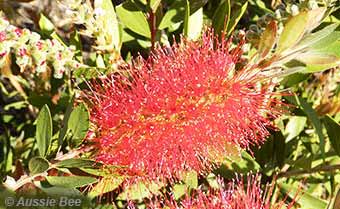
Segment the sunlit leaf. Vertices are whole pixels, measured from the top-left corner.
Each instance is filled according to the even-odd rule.
[[[116,11],[119,18],[122,23],[128,28],[134,32],[145,37],[150,38],[151,38],[151,33],[149,25],[147,20],[146,17],[143,12],[139,10],[139,8],[132,2],[128,1],[116,7]]]

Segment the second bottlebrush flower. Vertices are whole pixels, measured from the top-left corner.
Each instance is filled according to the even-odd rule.
[[[184,171],[195,171],[200,174],[208,172],[224,158],[232,152],[237,152],[237,147],[246,148],[254,144],[261,144],[269,134],[267,127],[272,125],[271,121],[277,114],[276,102],[269,87],[271,83],[259,75],[260,69],[247,67],[239,70],[235,70],[236,63],[240,60],[242,44],[233,48],[230,41],[220,40],[209,31],[202,35],[201,41],[190,41],[185,39],[169,48],[158,48],[147,60],[143,60],[137,65],[132,65],[124,72],[112,75],[102,80],[100,84],[93,84],[91,118],[96,136],[93,140],[97,146],[97,152],[96,159],[104,164],[122,166],[117,172],[125,175],[146,180],[176,180]]]

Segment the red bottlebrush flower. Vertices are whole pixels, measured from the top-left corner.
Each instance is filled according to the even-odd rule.
[[[235,64],[240,59],[242,44],[232,50],[230,41],[220,41],[210,32],[206,32],[203,36],[201,41],[194,42],[183,39],[181,43],[175,44],[170,48],[157,48],[148,60],[141,60],[141,64],[132,66],[126,71],[118,75],[114,74],[103,80],[101,84],[94,84],[92,93],[93,105],[91,111],[91,120],[97,137],[93,140],[97,143],[97,160],[105,164],[122,166],[119,172],[126,175],[152,180],[158,179],[163,180],[176,179],[182,171],[192,170],[201,174],[211,170],[215,162],[220,160],[227,156],[235,145],[246,148],[251,144],[260,144],[269,133],[266,127],[270,125],[270,118],[276,114],[273,104],[272,93],[267,87],[272,84],[259,85],[264,78],[258,75],[259,69],[245,69],[235,72]]]
[[[268,187],[264,190],[261,189],[261,185],[260,178],[257,174],[253,176],[248,176],[246,184],[243,180],[232,181],[234,182],[225,185],[221,180],[219,184],[220,188],[215,190],[211,189],[205,192],[200,189],[194,191],[191,196],[187,196],[182,200],[178,204],[174,199],[162,201],[156,199],[147,205],[149,209],[159,209],[163,208],[176,209],[282,209],[288,209],[292,208],[296,198],[296,196],[287,206],[284,201],[279,201],[271,204],[271,198],[273,186]]]

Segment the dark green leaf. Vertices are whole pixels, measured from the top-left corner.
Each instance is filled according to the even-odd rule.
[[[68,121],[71,113],[73,109],[74,98],[73,96],[69,103],[66,109],[63,120],[63,125],[61,131],[59,132],[58,141],[58,147],[61,147],[66,136],[68,129]]]
[[[116,6],[116,11],[119,18],[122,23],[128,28],[134,32],[145,37],[150,38],[151,38],[151,34],[149,25],[145,15],[139,9],[133,2],[127,1],[117,7]]]
[[[37,120],[36,129],[36,138],[39,152],[40,156],[45,156],[46,153],[50,145],[52,137],[52,120],[51,116],[50,111],[47,105],[44,105],[40,112],[39,113]]]
[[[320,142],[320,148],[323,159],[325,156],[325,141],[324,136],[322,132],[322,125],[320,120],[316,112],[313,108],[311,104],[307,103],[308,102],[304,99],[295,95],[294,99],[293,100],[288,97],[286,98],[288,99],[296,105],[298,105],[305,113],[313,125],[319,138]]]
[[[324,126],[326,127],[327,133],[329,137],[330,141],[332,145],[332,146],[338,155],[340,156],[340,126],[334,119],[329,116],[325,116],[322,121],[323,121]]]
[[[68,188],[75,188],[85,186],[97,182],[97,179],[92,177],[82,176],[47,176],[46,179],[51,185]]]
[[[69,146],[73,147],[77,147],[78,145],[82,143],[82,141],[86,135],[89,127],[89,113],[87,109],[84,104],[80,104],[71,112],[70,117],[68,121],[68,127],[70,135],[71,135],[68,141],[69,142]]]
[[[36,174],[45,172],[49,167],[49,162],[44,158],[39,157],[35,157],[31,159],[30,160],[28,166],[29,167],[30,175],[34,175]]]
[[[226,0],[221,4],[220,4],[215,12],[213,17],[212,20],[212,25],[217,34],[221,33],[221,32],[225,33],[227,28],[228,28],[231,13],[230,0]]]
[[[171,5],[169,9],[165,14],[162,19],[158,27],[159,31],[160,30],[167,28],[176,23],[180,22],[184,20],[183,18],[185,15],[185,13],[186,1],[181,1],[183,0],[178,1],[178,0]]]

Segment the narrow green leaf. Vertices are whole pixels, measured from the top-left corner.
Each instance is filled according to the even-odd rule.
[[[145,37],[150,38],[151,38],[151,33],[149,25],[145,15],[139,9],[133,2],[128,1],[116,7],[116,11],[119,18],[122,23],[128,28],[134,32]]]
[[[97,179],[92,177],[82,176],[47,176],[46,179],[51,185],[68,188],[75,188],[85,186],[97,182]]]
[[[96,162],[92,160],[86,159],[67,159],[62,161],[61,161],[53,165],[57,166],[55,167],[72,168],[79,168],[88,167],[92,167],[96,165]]]
[[[89,113],[87,109],[84,104],[80,104],[71,112],[70,117],[68,121],[68,127],[70,136],[71,135],[68,141],[70,147],[77,147],[80,143],[81,145],[82,141],[86,135],[89,128]]]
[[[92,199],[96,197],[112,191],[116,189],[121,185],[124,180],[124,178],[122,177],[108,177],[101,179],[91,190],[88,194],[88,198],[89,197]]]
[[[29,167],[30,175],[34,175],[36,174],[45,172],[49,167],[49,162],[44,158],[39,157],[35,157],[31,159],[30,160],[28,166]]]
[[[327,202],[323,200],[313,196],[313,195],[303,191],[295,186],[283,183],[280,183],[279,185],[282,192],[283,192],[292,198],[296,198],[295,197],[297,193],[297,196],[296,201],[301,205],[301,209],[326,209],[327,205]]]
[[[276,42],[277,36],[277,24],[275,21],[271,21],[268,25],[265,30],[262,34],[260,40],[258,50],[260,57],[264,58],[272,49]]]
[[[322,125],[320,120],[316,112],[313,108],[311,104],[307,103],[308,102],[304,99],[295,95],[294,100],[290,100],[294,103],[300,107],[304,112],[313,125],[315,129],[317,134],[320,141],[320,149],[324,160],[325,157],[325,140],[324,136],[322,132]]]
[[[247,9],[248,3],[248,1],[242,5],[240,9],[238,9],[235,13],[231,14],[231,16],[227,29],[227,35],[230,35],[234,30],[240,20],[244,14]]]
[[[186,0],[185,14],[184,19],[184,23],[183,32],[186,37],[188,37],[189,29],[189,25],[190,9],[190,4],[188,0]]]
[[[50,111],[47,105],[44,105],[40,112],[39,113],[37,120],[36,127],[36,138],[39,152],[40,156],[44,157],[50,145],[52,137],[52,120],[51,116]]]
[[[327,131],[327,133],[329,137],[330,143],[331,141],[332,146],[338,155],[340,156],[340,126],[334,119],[327,115],[327,116],[324,117],[322,121]]]
[[[66,109],[63,120],[62,125],[62,127],[59,133],[58,140],[58,147],[60,148],[62,145],[67,133],[68,129],[68,121],[71,113],[73,109],[74,98],[73,96],[69,103]]]
[[[226,0],[221,3],[215,12],[213,17],[212,20],[212,25],[214,29],[217,34],[222,33],[220,32],[225,33],[227,28],[228,28],[231,13],[230,0]]]

